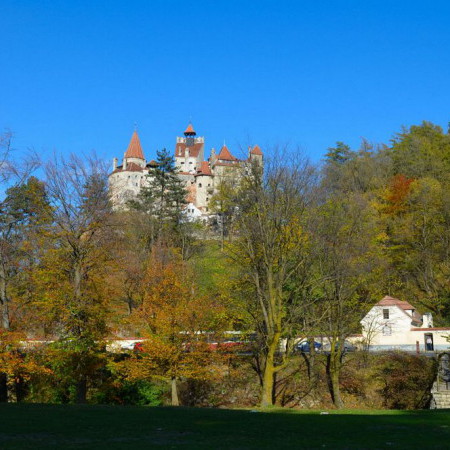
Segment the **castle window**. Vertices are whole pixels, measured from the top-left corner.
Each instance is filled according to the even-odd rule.
[[[207,203],[209,200],[209,198],[207,196],[206,199]]]
[[[208,207],[205,207],[205,211],[208,212]]]
[[[201,189],[202,185],[200,182],[198,186],[199,187],[200,187]]]
[[[383,319],[388,320],[389,318],[389,309],[383,309]]]
[[[194,163],[191,161],[189,161],[190,166],[192,164]]]

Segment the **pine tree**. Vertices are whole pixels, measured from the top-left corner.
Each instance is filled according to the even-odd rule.
[[[129,202],[132,208],[145,212],[153,217],[156,221],[158,234],[165,225],[177,226],[182,222],[183,216],[183,207],[186,203],[186,191],[182,181],[178,178],[174,159],[166,149],[157,152],[157,167],[150,170],[148,176],[150,184],[142,189],[136,201]]]

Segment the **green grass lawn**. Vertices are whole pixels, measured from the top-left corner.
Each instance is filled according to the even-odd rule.
[[[110,449],[184,448],[201,449],[278,449],[282,448],[327,449],[450,449],[450,410],[441,410],[408,412],[404,411],[333,411],[321,415],[319,411],[271,410],[267,412],[239,410],[132,407],[19,404],[0,404],[0,449]]]

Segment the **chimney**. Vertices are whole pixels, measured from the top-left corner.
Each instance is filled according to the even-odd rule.
[[[123,170],[126,170],[127,168],[127,160],[125,156],[125,155],[124,153],[123,166]]]
[[[118,159],[117,158],[113,158],[113,171],[117,169],[117,167]]]
[[[422,320],[423,318],[423,327],[426,328],[432,328],[433,326],[433,320],[431,312],[427,312],[423,315]]]

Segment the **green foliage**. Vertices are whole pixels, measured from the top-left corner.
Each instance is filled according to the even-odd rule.
[[[157,166],[149,170],[148,178],[149,182],[148,186],[143,187],[137,200],[129,202],[133,208],[143,211],[155,217],[160,227],[165,223],[173,223],[177,225],[182,221],[183,207],[186,203],[186,190],[183,183],[176,174],[176,170],[174,158],[166,149],[157,152]]]
[[[145,380],[140,380],[132,382],[127,380],[117,379],[109,383],[106,387],[102,387],[93,394],[92,403],[101,404],[131,405],[146,406],[160,406],[163,404],[164,396],[167,392],[167,386],[164,384],[159,384]]]
[[[442,128],[429,122],[425,121],[421,125],[413,126],[397,134],[393,139],[391,152],[395,173],[401,173],[413,178],[432,177],[441,180],[450,180],[450,135],[443,132]]]

